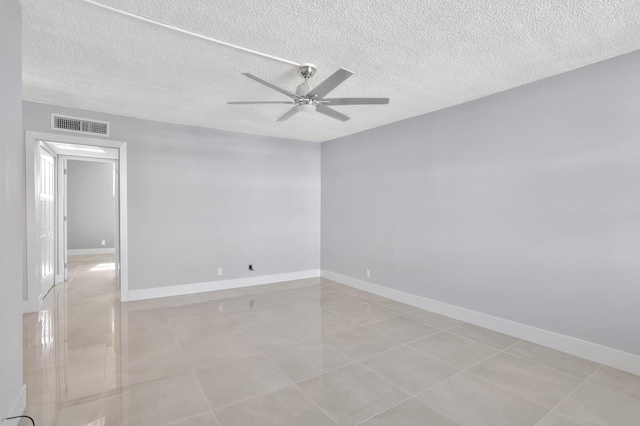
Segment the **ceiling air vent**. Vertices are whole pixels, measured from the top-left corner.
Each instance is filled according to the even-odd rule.
[[[110,123],[102,121],[84,119],[82,118],[52,114],[52,130],[59,130],[78,133],[82,133],[105,136],[109,136],[109,129]]]

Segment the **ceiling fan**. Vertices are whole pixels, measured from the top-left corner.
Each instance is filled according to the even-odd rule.
[[[297,86],[295,94],[250,73],[242,73],[246,76],[279,92],[289,97],[292,101],[263,101],[231,102],[227,104],[290,104],[294,107],[280,117],[277,121],[285,121],[298,112],[315,111],[341,121],[346,121],[351,118],[329,107],[337,105],[355,105],[388,104],[390,98],[324,98],[329,93],[354,73],[342,67],[315,88],[310,87],[309,80],[316,72],[316,67],[311,64],[301,64],[298,70],[299,74],[304,78],[304,82]]]

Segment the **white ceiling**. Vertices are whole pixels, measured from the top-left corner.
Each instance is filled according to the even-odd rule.
[[[241,75],[248,71],[292,91],[301,82],[296,67],[231,49],[130,18],[78,0],[23,0],[23,95],[26,100],[168,122],[314,141],[325,141],[464,102],[640,49],[640,0],[445,0],[318,0],[314,1],[170,0],[97,0],[104,4],[180,28],[296,62],[313,62],[319,70],[311,82],[317,84],[342,66],[356,73],[332,93],[330,97],[391,97],[390,105],[334,107],[352,118],[344,123],[318,113],[298,114],[283,123],[275,120],[290,108],[286,105],[227,105],[226,101],[285,100],[289,98]]]

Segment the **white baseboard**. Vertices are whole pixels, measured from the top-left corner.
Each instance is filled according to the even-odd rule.
[[[0,418],[13,417],[23,415],[26,409],[27,400],[26,393],[26,385],[23,385],[12,407],[8,413]],[[8,420],[2,423],[2,426],[17,426],[20,420],[21,419],[11,419],[13,420]]]
[[[251,286],[267,284],[279,282],[318,277],[320,276],[320,270],[307,270],[295,272],[234,279],[171,286],[137,290],[130,290],[128,293],[128,301],[132,301],[183,295]]]
[[[438,301],[354,278],[325,270],[321,270],[322,277],[362,290],[369,292],[400,302],[486,328],[551,348],[601,364],[629,372],[636,375],[640,375],[640,356],[554,332],[538,328]]]
[[[68,249],[67,251],[67,255],[82,255],[103,254],[114,254],[115,252],[115,248],[99,248],[97,249]]]

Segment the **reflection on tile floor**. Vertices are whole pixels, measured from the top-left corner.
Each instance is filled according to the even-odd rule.
[[[24,379],[28,387],[28,414],[34,417],[38,426],[144,426],[359,425],[441,425],[636,426],[640,417],[640,378],[550,349],[319,278],[245,288],[120,304],[111,259],[108,255],[76,256],[69,259],[70,280],[53,288],[39,313],[24,315]]]

